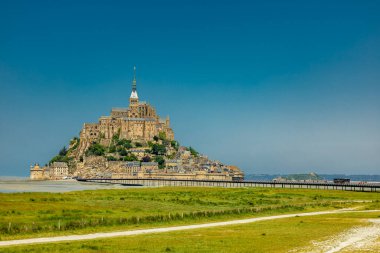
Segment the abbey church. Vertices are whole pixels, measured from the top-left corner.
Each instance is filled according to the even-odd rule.
[[[136,84],[136,68],[134,68],[134,77],[132,83],[132,89],[129,101],[129,108],[112,108],[110,116],[101,116],[98,123],[85,123],[80,133],[80,142],[78,155],[82,155],[85,150],[91,145],[91,143],[100,139],[102,145],[107,146],[109,145],[114,135],[118,135],[118,138],[122,139],[126,139],[138,142],[139,141],[144,142],[152,140],[154,136],[158,136],[160,132],[165,132],[167,140],[174,140],[174,135],[173,131],[170,127],[170,118],[162,119],[157,115],[155,108],[145,102],[139,100]]]

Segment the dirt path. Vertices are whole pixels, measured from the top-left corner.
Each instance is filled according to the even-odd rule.
[[[370,252],[380,252],[380,250],[376,241],[380,236],[380,219],[368,219],[367,221],[371,223],[370,225],[355,227],[341,233],[333,236],[326,240],[317,242],[313,242],[313,246],[306,248],[301,249],[297,252],[304,252],[317,253],[321,252],[325,253],[346,252],[357,252],[363,250]]]
[[[146,234],[155,233],[161,233],[166,232],[187,230],[194,229],[206,228],[230,225],[234,225],[243,224],[261,221],[295,217],[296,216],[302,217],[303,216],[309,216],[329,214],[349,212],[372,212],[380,210],[358,211],[353,211],[353,209],[339,209],[341,210],[315,212],[292,214],[279,215],[273,216],[253,218],[237,220],[230,221],[201,224],[158,228],[114,232],[96,233],[80,235],[73,235],[53,237],[37,238],[26,239],[5,241],[0,241],[0,246],[7,246],[27,244],[44,243],[85,240],[100,239],[114,237]]]
[[[371,219],[367,221],[373,222],[373,225],[369,226],[355,228],[351,229],[344,233],[338,236],[338,243],[331,248],[325,253],[334,253],[339,251],[348,247],[352,250],[356,249],[358,250],[364,247],[370,247],[380,235],[380,219]]]

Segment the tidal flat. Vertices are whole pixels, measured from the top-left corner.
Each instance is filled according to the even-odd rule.
[[[79,182],[75,180],[61,180],[59,181],[55,180],[37,181],[33,181],[28,178],[22,177],[0,177],[0,193],[26,192],[64,192],[86,190],[109,189],[119,189],[128,188],[128,187],[115,184],[104,184],[84,182]]]

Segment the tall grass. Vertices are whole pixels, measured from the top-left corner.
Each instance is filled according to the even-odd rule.
[[[34,235],[46,233],[58,233],[98,228],[102,230],[108,227],[114,228],[137,225],[151,225],[167,223],[189,223],[195,220],[205,221],[212,219],[234,216],[260,215],[266,213],[276,213],[296,211],[301,211],[307,208],[327,208],[348,206],[352,200],[378,200],[378,194],[367,193],[335,192],[300,189],[279,189],[257,188],[241,189],[207,188],[192,188],[168,187],[169,188],[110,190],[102,190],[60,193],[24,193],[0,194],[0,240],[27,235]],[[380,205],[375,202],[371,205]]]

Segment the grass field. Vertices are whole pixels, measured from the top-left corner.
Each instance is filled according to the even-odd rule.
[[[245,188],[193,188],[167,187],[165,188],[148,188],[117,190],[99,190],[58,193],[22,193],[0,194],[0,240],[4,240],[67,234],[77,234],[104,231],[108,231],[185,224],[191,224],[212,221],[296,212],[312,211],[360,205],[364,208],[380,208],[379,193],[370,193],[335,191],[295,189]],[[370,203],[357,203],[356,200],[370,201]]]
[[[190,230],[186,231],[144,235],[107,239],[75,242],[55,243],[40,245],[18,246],[10,248],[0,248],[3,253],[29,252],[136,252],[237,252],[311,252],[307,249],[313,248],[313,241],[320,241],[342,232],[355,226],[363,226],[368,224],[364,219],[373,218],[380,218],[380,212],[372,213],[350,213],[326,215],[303,217],[296,217],[241,225],[237,225],[214,228]],[[356,250],[354,252],[360,252]]]

